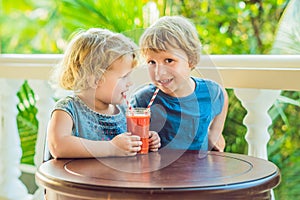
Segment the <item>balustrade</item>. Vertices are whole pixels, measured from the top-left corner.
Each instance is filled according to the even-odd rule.
[[[248,154],[254,156],[267,159],[267,151],[266,146],[269,139],[268,127],[272,122],[267,112],[281,92],[281,90],[300,90],[300,70],[299,66],[300,60],[300,56],[282,55],[213,55],[211,56],[203,56],[200,66],[196,70],[194,75],[211,78],[219,82],[226,88],[233,88],[236,95],[248,112],[243,122],[247,128],[246,140],[247,140],[249,149]],[[24,80],[28,80],[29,84],[34,91],[38,98],[36,105],[38,110],[37,117],[39,122],[38,140],[36,146],[35,166],[39,166],[42,160],[43,145],[45,140],[45,133],[51,110],[54,104],[53,98],[55,93],[48,84],[49,75],[54,65],[61,59],[61,55],[0,55],[0,82],[1,86],[0,95],[0,118],[0,188],[0,198],[9,199],[25,199],[30,197],[26,188],[19,179],[21,173],[20,168],[21,149],[19,136],[16,122],[17,108],[16,106],[18,102],[16,94]],[[136,85],[141,84],[148,80],[144,69],[139,69],[133,74]]]

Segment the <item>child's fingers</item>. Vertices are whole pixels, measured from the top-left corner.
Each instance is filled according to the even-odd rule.
[[[125,132],[124,134],[128,136],[132,135],[131,132]]]
[[[157,151],[161,146],[161,144],[159,143],[155,144],[151,144],[150,147],[149,147],[151,151]]]
[[[132,147],[138,147],[142,145],[142,141],[138,140],[134,141],[132,141],[131,144]]]
[[[130,137],[132,142],[133,141],[137,141],[141,140],[140,136],[136,135],[132,135]]]
[[[159,141],[160,143],[160,138],[158,134],[159,133],[157,133],[154,131],[150,131],[149,134],[149,139],[150,143],[152,141]]]
[[[153,150],[152,148],[149,150],[153,152],[158,151],[158,148],[154,148]]]
[[[131,147],[131,151],[129,152],[135,152],[136,153],[141,150],[141,146],[134,146],[136,147]]]

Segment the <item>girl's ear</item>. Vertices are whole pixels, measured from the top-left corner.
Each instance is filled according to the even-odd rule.
[[[95,88],[99,87],[100,86],[104,83],[105,79],[104,81],[104,76],[100,77],[102,78],[96,79],[95,80],[94,85],[95,83]]]
[[[96,77],[92,75],[92,77],[91,75],[88,81],[89,86],[94,89],[96,89],[98,86],[100,80],[98,80],[95,78]]]

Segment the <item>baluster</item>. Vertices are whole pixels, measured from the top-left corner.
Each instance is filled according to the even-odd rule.
[[[268,160],[267,148],[267,144],[270,138],[269,134],[268,129],[272,122],[271,118],[268,114],[268,111],[282,91],[278,90],[252,89],[233,89],[236,96],[241,102],[243,106],[247,111],[247,115],[245,117],[243,121],[247,128],[247,132],[245,138],[248,144],[248,155],[254,156]]]
[[[36,152],[34,162],[35,160],[35,165],[38,166],[42,163],[44,155],[40,153],[44,150],[44,144],[46,137],[46,135],[47,125],[50,118],[51,111],[53,108],[55,102],[53,98],[54,94],[54,93],[47,81],[35,80],[29,80],[28,82],[30,86],[33,90],[36,96],[37,101],[36,102],[36,107],[38,111],[36,116],[39,122],[38,134],[36,146]]]
[[[47,81],[37,80],[29,80],[28,82],[30,86],[33,90],[37,99],[36,106],[38,110],[37,114],[37,118],[39,122],[38,134],[35,151],[35,155],[34,159],[35,165],[37,168],[43,162],[46,137],[46,135],[47,125],[50,118],[51,111],[53,107],[55,102],[53,98],[54,94],[54,93]],[[38,188],[34,195],[34,199],[37,199],[42,197],[43,193],[43,188]]]
[[[19,168],[20,164],[20,160],[22,156],[22,150],[20,144],[20,139],[18,130],[16,117],[18,112],[17,107],[18,99],[16,95],[19,89],[23,82],[23,80],[16,80],[0,79],[1,90],[0,91],[0,114],[1,118],[0,125],[0,166],[0,199],[25,200],[25,199],[29,198],[28,192],[26,187],[19,179],[21,172]]]
[[[146,28],[148,27],[153,23],[159,18],[159,11],[157,7],[156,3],[149,1],[151,2],[149,2],[144,6],[143,7],[143,15],[144,27]]]

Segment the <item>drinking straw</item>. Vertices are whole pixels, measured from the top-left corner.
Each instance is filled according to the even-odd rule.
[[[124,93],[123,96],[124,100],[125,99],[127,106],[132,115],[133,115],[133,109],[131,105],[127,99],[126,95]]]
[[[147,107],[147,112],[149,110],[154,101],[154,100],[156,97],[159,91],[158,87],[153,94],[153,95]]]

